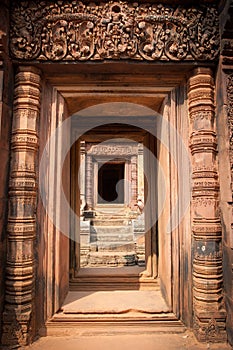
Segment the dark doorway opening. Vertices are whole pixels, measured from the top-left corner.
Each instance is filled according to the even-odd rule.
[[[124,204],[124,173],[125,163],[111,163],[109,162],[102,165],[102,164],[99,165],[98,174],[98,203],[103,204],[107,202],[113,202],[119,204]]]

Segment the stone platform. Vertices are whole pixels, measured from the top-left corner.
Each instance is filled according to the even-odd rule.
[[[89,291],[82,292],[72,291],[69,292],[61,309],[64,314],[125,314],[131,312],[138,312],[148,314],[165,313],[169,311],[169,308],[164,300],[160,291],[134,291]]]

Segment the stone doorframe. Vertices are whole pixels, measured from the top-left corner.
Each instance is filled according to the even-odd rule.
[[[45,322],[58,308],[62,297],[58,298],[56,293],[60,293],[60,285],[53,286],[37,280],[45,267],[47,283],[54,283],[51,271],[55,266],[37,259],[37,247],[42,236],[48,234],[41,229],[38,210],[36,213],[38,194],[38,132],[41,84],[45,92],[48,86],[37,68],[39,62],[76,61],[93,60],[91,61],[124,59],[141,61],[144,66],[146,61],[183,62],[187,73],[187,62],[213,62],[219,53],[218,15],[215,7],[210,5],[191,9],[191,14],[184,8],[175,8],[162,6],[155,8],[148,4],[139,6],[109,2],[94,9],[83,4],[81,10],[68,1],[65,7],[60,1],[50,12],[50,3],[39,1],[39,10],[24,2],[16,4],[12,13],[11,54],[18,68],[15,78],[15,89],[12,137],[8,224],[7,229],[7,247],[5,309],[3,317],[3,344],[9,346],[18,344],[23,346],[30,342],[38,330],[35,286],[40,283],[52,290],[49,295],[56,300],[54,308],[48,311],[50,300],[46,299],[47,311],[43,315],[41,323]],[[189,91],[188,96],[190,124],[190,146],[192,165],[192,187],[191,220],[192,230],[183,231],[184,240],[192,236],[192,243],[186,257],[179,245],[178,262],[183,275],[173,275],[175,297],[184,295],[183,289],[192,279],[193,287],[193,319],[190,311],[187,316],[178,303],[172,307],[177,309],[176,313],[188,326],[192,325],[199,340],[204,341],[221,341],[226,338],[225,327],[225,312],[222,287],[222,230],[219,212],[219,190],[215,120],[214,80],[210,68],[198,68],[189,79]],[[184,261],[189,259],[193,251],[193,271],[186,274]],[[164,23],[167,35],[159,37],[160,27],[157,23]],[[54,104],[59,99],[53,89]],[[74,107],[70,106],[70,114],[75,113]],[[21,23],[27,23],[30,19],[30,24],[25,28]],[[108,34],[102,42],[103,31]],[[46,65],[41,64],[41,68],[45,73]],[[58,75],[57,81],[59,85],[59,69],[55,68]],[[57,271],[56,281],[62,278]],[[193,25],[188,27],[190,17]],[[58,244],[56,232],[54,243]],[[56,113],[61,117],[61,109]],[[56,259],[56,269],[60,265]],[[49,260],[53,253],[48,252]],[[57,123],[52,119],[51,124]],[[165,84],[169,85],[168,78]]]
[[[91,189],[92,192],[89,195],[87,191],[87,206],[91,208],[95,207],[98,203],[97,195],[98,191],[98,184],[97,180],[98,176],[98,163],[106,163],[106,159],[110,159],[111,155],[113,159],[117,158],[121,162],[125,162],[125,178],[131,185],[131,190],[132,192],[130,197],[131,199],[129,205],[132,210],[136,210],[136,206],[138,194],[137,183],[138,179],[137,174],[137,156],[138,150],[136,146],[134,145],[121,146],[116,148],[110,145],[93,145],[87,152],[87,165],[92,171],[87,173],[87,177],[86,179],[87,185],[87,189]],[[129,194],[127,191],[124,194],[124,203],[128,203]],[[94,202],[89,204],[88,200]],[[133,169],[129,172],[129,167]],[[91,186],[87,183],[91,181]]]
[[[37,172],[34,170],[38,168],[37,147],[37,130],[40,102],[40,71],[32,66],[20,67],[16,75],[12,143],[12,156],[10,186],[10,207],[8,219],[8,243],[5,310],[4,315],[4,328],[3,339],[4,343],[18,342],[22,345],[28,343],[35,332],[35,287],[36,267],[35,258],[36,251],[35,242],[36,228],[35,224],[38,219],[35,214],[36,196],[38,196],[37,184]],[[225,313],[222,290],[222,262],[221,239],[221,226],[218,209],[219,197],[218,173],[216,159],[217,153],[216,146],[214,92],[214,84],[211,69],[200,68],[195,70],[189,80],[189,90],[188,94],[190,123],[190,145],[193,167],[192,174],[193,180],[192,199],[193,265],[193,289],[194,329],[199,340],[204,341],[208,340],[219,341],[225,339]]]
[[[132,212],[133,216],[138,214],[137,210],[138,186],[138,181],[142,181],[143,177],[143,170],[137,168],[137,157],[139,156],[141,166],[144,164],[142,160],[144,151],[142,146],[135,145],[136,142],[144,143],[148,149],[156,154],[156,150],[148,144],[148,138],[145,131],[140,130],[140,136],[133,131],[133,135],[128,134],[129,139],[133,139],[131,144],[129,140],[125,145],[121,145],[117,148],[104,144],[97,145],[96,142],[85,151],[82,140],[85,140],[85,133],[73,146],[71,151],[71,206],[78,216],[81,208],[84,204],[79,201],[86,198],[85,203],[88,206],[86,212],[90,211],[91,218],[93,214],[93,210],[97,209],[101,210],[99,205],[96,209],[97,199],[97,189],[98,163],[105,163],[107,159],[118,158],[112,162],[120,161],[125,163],[125,171],[126,179],[131,185],[131,193],[125,190],[125,201]],[[145,255],[146,265],[144,273],[146,277],[156,278],[158,275],[158,239],[157,228],[151,227],[145,235]],[[80,238],[71,243],[70,254],[74,257],[71,257],[70,272],[71,281],[75,282],[78,276],[78,271],[80,267]],[[72,226],[71,230],[72,232],[71,236],[80,237],[80,225],[70,223]],[[73,139],[77,139],[76,133],[81,134],[78,130],[80,126],[78,121],[73,123],[72,129]],[[104,138],[97,137],[98,141],[105,141],[112,140],[113,136],[105,133]],[[86,174],[86,189],[84,189],[84,181],[83,176],[79,177],[81,171]],[[149,228],[151,220],[151,213],[147,213],[145,220],[147,219]],[[78,188],[80,183],[80,191],[74,194],[72,188]],[[102,119],[103,125],[108,124],[107,118],[104,123]],[[93,130],[89,130],[88,134],[92,134]],[[138,169],[141,172],[138,178]],[[124,117],[121,125],[124,125]],[[156,192],[156,186],[152,189]],[[169,305],[171,305],[170,297],[169,299]],[[94,140],[94,136],[91,136],[92,140]],[[120,204],[120,206],[125,206],[125,204]],[[112,273],[110,268],[109,273]],[[128,279],[122,278],[126,281]]]

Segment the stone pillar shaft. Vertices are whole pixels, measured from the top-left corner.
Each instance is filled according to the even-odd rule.
[[[16,75],[15,80],[14,106],[11,145],[11,156],[12,154],[10,173],[9,196],[9,207],[7,233],[7,247],[5,309],[3,316],[3,332],[2,343],[10,347],[17,345],[24,346],[30,342],[34,332],[34,301],[35,265],[34,244],[36,233],[37,174],[37,160],[38,138],[37,127],[40,103],[40,74],[39,70],[33,67],[20,67]]]
[[[86,202],[85,188],[85,184],[86,168],[85,170],[86,164],[85,165],[86,160],[85,141],[81,141],[80,146],[80,160],[79,177],[80,195],[81,207],[81,211],[84,209]]]
[[[131,181],[131,207],[132,209],[136,209],[138,193],[138,181],[137,164],[137,156],[135,155],[134,154],[131,158],[131,177],[130,175]]]
[[[93,167],[92,156],[90,155],[86,155],[86,199],[87,209],[89,210],[93,209],[93,190],[94,192],[93,183]]]
[[[223,300],[222,281],[223,283],[222,260],[222,236],[219,209],[219,187],[217,161],[217,147],[215,127],[214,81],[211,70],[206,68],[198,68],[189,80],[189,113],[191,125],[190,146],[192,157],[192,177],[193,181],[192,190],[192,227],[194,252],[193,265],[193,290],[194,312],[194,330],[199,341],[223,341],[225,338],[225,312]]]

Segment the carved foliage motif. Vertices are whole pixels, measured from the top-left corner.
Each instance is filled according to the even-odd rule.
[[[228,76],[227,81],[227,88],[228,114],[228,123],[229,133],[230,151],[230,162],[231,166],[232,182],[233,184],[233,74],[232,74]]]
[[[111,1],[99,4],[76,1],[70,2],[66,0],[56,1],[36,1],[13,2],[11,12],[11,32],[10,49],[14,58],[26,60],[49,60],[53,61],[66,60],[82,61],[91,59],[96,60],[110,59],[165,60],[211,60],[215,59],[219,51],[218,16],[215,7],[194,7],[190,8],[174,7],[158,4],[141,4],[122,1],[117,2]]]

